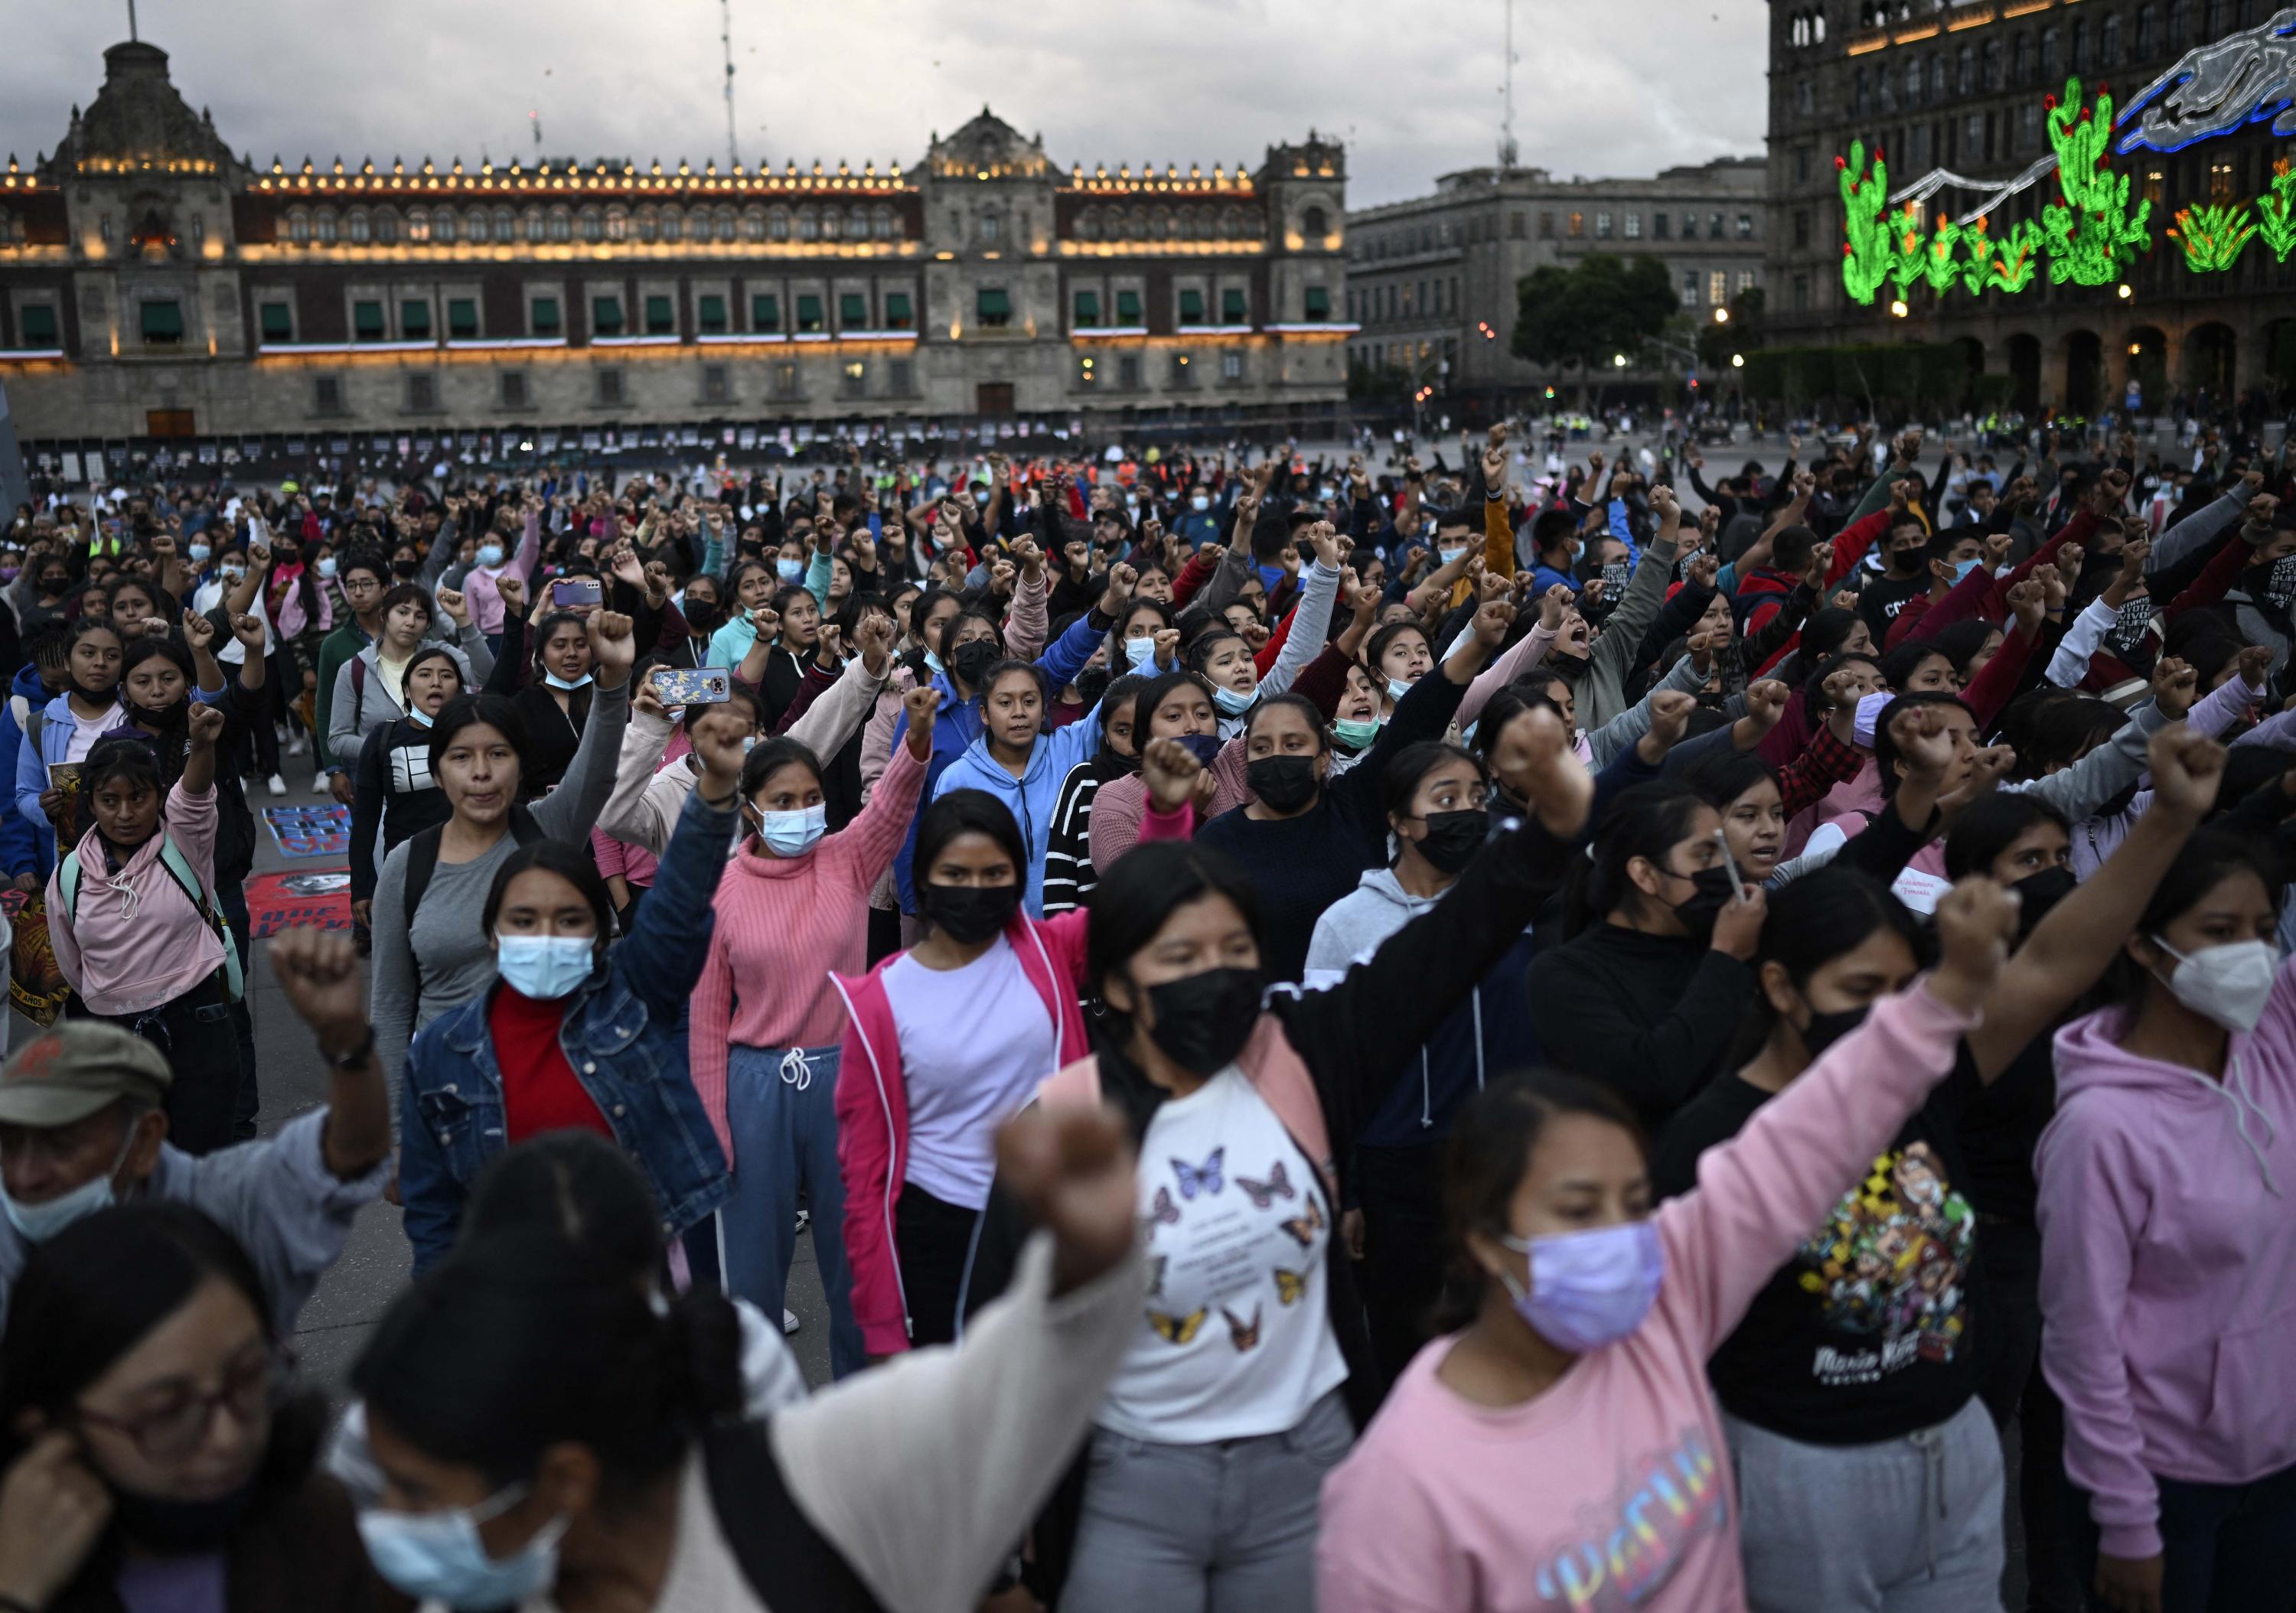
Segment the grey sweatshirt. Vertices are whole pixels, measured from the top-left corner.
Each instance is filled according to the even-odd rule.
[[[384,862],[373,905],[373,1021],[379,1050],[395,1096],[408,1044],[422,1026],[481,992],[495,975],[493,954],[481,923],[485,900],[496,870],[516,851],[516,839],[506,831],[491,849],[465,864],[439,863],[416,913],[411,940],[422,960],[420,1001],[404,909],[409,841],[395,848]],[[615,765],[630,711],[627,682],[613,688],[596,686],[590,717],[561,785],[530,807],[535,820],[551,839],[584,847],[614,782]]]

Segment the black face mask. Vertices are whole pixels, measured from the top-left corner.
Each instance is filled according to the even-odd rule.
[[[1459,874],[1480,850],[1488,835],[1489,815],[1479,809],[1425,814],[1426,835],[1416,842],[1422,856],[1439,872],[1447,874]]]
[[[1177,736],[1178,742],[1191,753],[1201,766],[1209,767],[1214,763],[1224,742],[1217,734],[1194,733]]]
[[[1737,888],[1727,868],[1711,866],[1687,876],[1675,875],[1690,880],[1695,888],[1692,895],[1674,905],[1674,910],[1691,938],[1703,945],[1710,940],[1718,913],[1736,897]]]
[[[989,669],[1000,657],[1000,651],[994,642],[986,640],[974,640],[956,648],[948,659],[951,670],[968,685],[977,689]]]
[[[1315,799],[1320,785],[1314,770],[1314,757],[1308,755],[1283,755],[1258,758],[1246,763],[1246,783],[1253,794],[1271,810],[1286,815],[1300,810]]]
[[[2043,869],[2011,884],[2008,888],[2021,898],[2019,922],[2021,940],[2030,933],[2058,903],[2073,891],[2078,882],[2070,867],[2062,865]]]
[[[1217,968],[1147,988],[1144,992],[1155,1021],[1147,1036],[1167,1057],[1193,1075],[1212,1076],[1231,1063],[1249,1040],[1258,1019],[1263,990],[1260,972],[1255,969]]]
[[[973,945],[991,939],[1004,929],[1019,905],[1022,888],[1019,884],[978,887],[945,886],[928,883],[917,887],[921,913],[959,945]]]
[[[1808,1024],[1800,1033],[1808,1056],[1814,1060],[1840,1038],[1856,1029],[1865,1022],[1870,1011],[1868,1006],[1825,1013],[1813,1012]]]
[[[186,1502],[152,1496],[110,1486],[114,1520],[129,1540],[159,1555],[174,1555],[214,1550],[223,1544],[246,1513],[255,1495],[256,1481],[253,1478],[228,1494],[209,1501]]]
[[[393,560],[390,567],[393,575],[403,579],[411,579],[420,573],[422,561],[418,559]]]
[[[188,717],[189,700],[186,697],[179,699],[164,707],[153,708],[130,702],[131,709],[136,721],[153,728],[169,730],[185,726]]]
[[[716,602],[688,598],[681,607],[681,611],[690,629],[696,635],[709,635],[725,623],[720,606]]]

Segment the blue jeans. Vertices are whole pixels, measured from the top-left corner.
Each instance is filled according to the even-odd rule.
[[[834,1045],[810,1049],[766,1050],[734,1044],[729,1051],[726,1111],[734,1150],[734,1191],[719,1212],[723,1280],[727,1292],[753,1303],[777,1322],[783,1309],[787,1278],[796,1245],[795,1217],[800,1184],[807,1191],[816,1257],[831,1316],[831,1371],[841,1379],[866,1364],[863,1338],[850,1307],[851,1276],[843,1243],[843,1187],[838,1156],[834,1097],[840,1051]]]
[[[2296,1537],[2296,1466],[2244,1484],[2214,1485],[2156,1477],[2163,1560],[2163,1613],[2283,1613],[2296,1606],[2296,1583],[2291,1583],[2290,1542]],[[2092,1608],[2103,1608],[2091,1593],[2100,1541],[2086,1494],[2068,1480],[2064,1485],[2073,1568]]]

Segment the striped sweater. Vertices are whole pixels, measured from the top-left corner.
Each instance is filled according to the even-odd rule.
[[[727,864],[716,897],[714,934],[692,1008],[690,1048],[693,1081],[731,1165],[734,1152],[726,1118],[726,1078],[730,1044],[765,1049],[833,1045],[843,1035],[845,1011],[828,978],[832,970],[858,976],[867,967],[868,891],[890,864],[906,835],[923,783],[925,768],[905,744],[897,747],[866,806],[841,831],[825,837],[804,856],[783,859],[750,845]]]

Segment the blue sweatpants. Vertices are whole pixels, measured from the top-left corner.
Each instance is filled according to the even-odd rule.
[[[808,1049],[766,1050],[734,1044],[729,1050],[726,1110],[735,1156],[732,1193],[720,1210],[722,1276],[727,1292],[757,1305],[770,1320],[781,1318],[796,1241],[795,1218],[800,1186],[805,1189],[816,1261],[831,1317],[831,1364],[838,1379],[858,1371],[866,1363],[863,1337],[851,1312],[851,1275],[843,1242],[843,1189],[838,1158],[834,1097],[840,1051],[834,1045]]]

